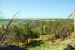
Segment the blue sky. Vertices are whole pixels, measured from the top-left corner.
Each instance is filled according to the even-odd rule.
[[[19,14],[17,14],[17,18],[67,18],[67,17],[75,8],[75,0],[0,0],[0,18],[11,18],[13,15],[14,14],[17,12],[19,12]]]

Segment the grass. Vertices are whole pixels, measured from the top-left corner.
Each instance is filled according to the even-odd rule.
[[[66,39],[62,41],[59,39],[54,43],[52,43],[49,41],[47,41],[44,39],[45,40],[43,44],[40,44],[40,46],[32,47],[29,48],[29,50],[63,50],[67,45],[68,44],[72,43],[72,40],[74,39]],[[40,38],[38,39],[36,40],[44,40]],[[47,37],[42,37],[45,38]]]

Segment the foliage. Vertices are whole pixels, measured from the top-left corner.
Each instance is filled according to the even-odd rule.
[[[1,39],[3,32],[7,33],[5,35],[6,37],[3,42],[5,43],[3,44],[7,44],[10,43],[10,45],[14,43],[17,43],[18,46],[20,41],[21,42],[25,45],[26,45],[31,42],[33,41],[29,41],[30,39],[33,40],[34,38],[38,38],[42,35],[49,35],[50,36],[49,39],[50,40],[53,42],[54,42],[54,40],[61,38],[61,39],[65,39],[65,38],[70,36],[73,31],[74,33],[74,27],[73,20],[67,19],[69,20],[65,19],[61,20],[57,19],[59,20],[46,20],[48,21],[44,20],[33,20],[29,21],[25,22],[27,21],[19,22],[16,24],[14,23],[11,25],[10,26],[7,30],[9,31],[7,32],[6,32],[4,27],[1,27],[0,30],[0,43],[2,40],[1,41],[2,37]],[[5,25],[5,27],[6,27],[6,26]],[[1,44],[2,44],[2,43],[1,42]]]

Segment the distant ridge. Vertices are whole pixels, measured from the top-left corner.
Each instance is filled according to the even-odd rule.
[[[18,20],[49,20],[52,19],[50,20],[62,19],[73,19],[71,18],[21,18],[19,19],[15,19]],[[12,20],[10,19],[0,19],[1,20]]]

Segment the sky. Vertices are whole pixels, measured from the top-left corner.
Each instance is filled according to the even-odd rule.
[[[75,8],[75,0],[0,0],[0,18],[7,19],[13,18],[12,17],[15,13],[16,15],[16,18],[67,18],[67,17],[71,12],[72,14],[72,12]],[[19,14],[16,14],[17,12]]]

